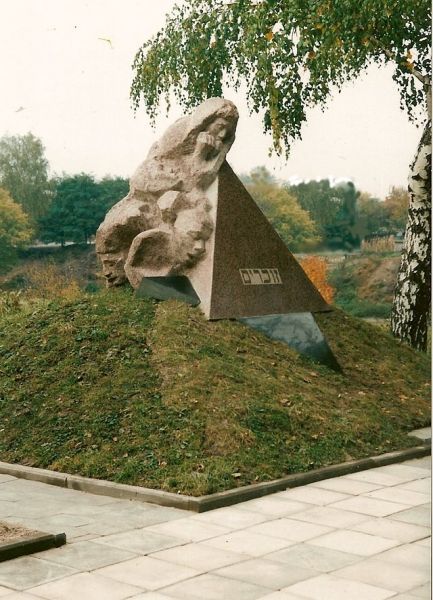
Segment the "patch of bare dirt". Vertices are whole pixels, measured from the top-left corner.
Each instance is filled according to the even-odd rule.
[[[392,302],[393,294],[397,276],[400,260],[399,256],[383,258],[380,261],[368,258],[361,260],[358,269],[358,294],[361,299],[368,300],[372,302]]]
[[[0,544],[10,542],[20,541],[24,539],[32,538],[40,534],[40,532],[33,530],[28,529],[19,525],[9,524],[3,523],[5,522],[0,522]]]

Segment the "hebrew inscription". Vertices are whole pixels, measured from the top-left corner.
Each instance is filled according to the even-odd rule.
[[[282,280],[279,272],[277,268],[263,268],[261,269],[239,269],[242,281],[244,285],[269,285],[282,284]]]

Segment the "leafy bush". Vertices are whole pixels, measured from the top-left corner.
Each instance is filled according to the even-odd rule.
[[[326,302],[331,303],[333,302],[335,291],[328,281],[328,267],[325,259],[317,256],[309,256],[300,260],[300,265],[326,301]]]
[[[28,266],[28,276],[30,283],[27,292],[28,296],[49,299],[61,298],[67,300],[76,300],[81,294],[80,286],[73,274],[67,267],[63,268],[53,262],[48,262],[44,263],[34,263]]]

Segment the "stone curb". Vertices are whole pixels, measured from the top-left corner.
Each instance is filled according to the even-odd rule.
[[[0,562],[16,558],[21,556],[43,551],[53,548],[63,546],[66,542],[66,537],[65,533],[55,534],[46,534],[44,533],[34,537],[15,542],[7,542],[0,544]]]
[[[276,480],[249,485],[200,497],[195,497],[158,490],[94,479],[31,467],[0,462],[0,473],[62,487],[115,498],[135,500],[154,504],[197,512],[203,512],[261,497],[279,491],[308,484],[322,480],[430,455],[431,451],[431,442],[429,441],[421,445],[364,459],[355,460],[321,468],[308,472],[289,475]]]

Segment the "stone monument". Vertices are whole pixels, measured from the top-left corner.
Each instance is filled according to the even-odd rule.
[[[208,319],[237,319],[335,368],[337,364],[311,313],[330,309],[320,294],[265,217],[226,161],[226,156],[235,139],[238,111],[232,102],[219,98],[209,98],[192,113],[176,121],[151,148],[147,157],[130,179],[130,192],[108,212],[96,235],[96,246],[108,287],[120,285],[128,281],[140,294],[162,299],[176,297],[198,305]]]

